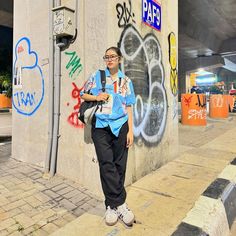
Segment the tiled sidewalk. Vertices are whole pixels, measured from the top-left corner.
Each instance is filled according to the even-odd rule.
[[[97,199],[87,190],[76,183],[60,176],[56,176],[49,180],[42,178],[43,174],[42,170],[35,166],[20,162],[10,158],[11,143],[7,143],[3,145],[0,145],[0,235],[9,235],[13,236],[18,235],[48,235],[95,206],[102,203]]]

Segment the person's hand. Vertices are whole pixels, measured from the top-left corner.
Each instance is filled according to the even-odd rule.
[[[127,146],[126,144],[127,148],[128,148],[132,146],[134,138],[133,137],[133,132],[128,132],[127,135]]]
[[[109,98],[109,94],[105,93],[100,93],[100,94],[96,96],[96,101],[107,101]]]

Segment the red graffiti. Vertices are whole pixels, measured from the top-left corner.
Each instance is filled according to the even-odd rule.
[[[184,99],[184,101],[185,105],[189,107],[192,99],[192,96],[188,97],[190,98],[183,97]]]
[[[77,112],[72,112],[70,116],[69,116],[67,120],[70,124],[76,128],[84,128],[84,124],[78,119],[78,112],[76,111]]]
[[[67,120],[71,125],[77,128],[83,128],[84,126],[84,125],[78,118],[78,111],[80,107],[81,104],[81,100],[80,93],[84,87],[84,86],[80,88],[78,88],[74,82],[72,84],[74,87],[71,94],[73,99],[77,99],[77,104],[73,107],[74,111],[70,114]],[[68,102],[67,105],[69,104]]]
[[[21,46],[20,45],[17,49],[17,52],[20,53],[24,51],[24,48]]]
[[[74,87],[73,91],[72,89],[72,94],[71,94],[73,98],[78,100],[77,104],[74,106],[74,110],[79,109],[81,104],[80,92],[82,91],[83,87],[79,89],[74,82],[72,84]]]

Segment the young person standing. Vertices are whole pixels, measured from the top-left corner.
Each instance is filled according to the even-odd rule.
[[[131,81],[119,68],[122,59],[122,55],[120,49],[116,47],[111,47],[106,50],[103,58],[106,64],[105,74],[106,78],[105,92],[102,91],[101,77],[99,69],[86,83],[84,89],[81,93],[82,100],[91,101],[103,101],[103,103],[96,112],[95,117],[96,118],[92,126],[92,138],[94,143],[99,165],[101,183],[104,195],[105,195],[105,204],[106,208],[105,219],[107,225],[114,225],[119,219],[129,226],[133,224],[134,220],[134,215],[125,202],[126,198],[126,191],[124,186],[126,169],[128,152],[129,147],[133,144],[133,122],[132,105],[135,104],[135,96],[133,86]]]

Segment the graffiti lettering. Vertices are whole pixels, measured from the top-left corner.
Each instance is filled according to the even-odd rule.
[[[70,116],[69,115],[68,120],[69,124],[70,124],[76,128],[83,128],[84,126],[82,122],[80,122],[80,120],[78,118],[78,111],[76,112],[72,112]]]
[[[178,85],[177,68],[177,56],[176,39],[174,32],[170,33],[168,37],[169,45],[169,62],[171,67],[170,78],[170,82],[171,90],[173,95],[176,96],[178,92]]]
[[[130,19],[132,19],[132,22],[135,23],[136,23],[134,19],[135,15],[136,14],[132,13],[132,5],[131,0],[127,1],[129,2],[129,9],[126,5],[126,2],[123,2],[123,5],[119,3],[116,5],[117,15],[118,20],[119,18],[118,25],[121,28],[125,27],[129,22],[130,24]]]
[[[207,116],[206,109],[199,110],[191,109],[188,111],[188,119],[206,119],[206,114]]]
[[[183,101],[186,106],[190,107],[191,102],[192,98],[192,96],[188,97],[190,98],[183,97],[184,101]]]
[[[219,108],[223,107],[224,103],[223,96],[221,95],[217,95],[219,96],[214,96],[213,98],[212,105],[213,103],[213,107]]]
[[[69,61],[66,66],[66,69],[70,69],[69,75],[71,79],[75,79],[79,74],[82,70],[82,65],[80,61],[80,59],[76,54],[76,52],[65,52],[65,54],[70,56],[71,57]],[[77,72],[76,74],[74,73]]]
[[[18,92],[13,95],[16,96],[17,100],[17,103],[19,107],[23,105],[24,106],[28,106],[28,105],[32,106],[35,105],[35,93],[33,94],[28,93],[26,94],[22,91],[20,92]]]
[[[202,102],[199,95],[197,95],[198,103],[195,104],[198,105],[198,106],[204,108],[202,107],[206,107],[206,96],[202,96],[203,100],[202,98]]]
[[[136,29],[131,25],[127,25],[122,33],[119,44],[124,58],[124,62],[123,69],[127,75],[133,82],[136,96],[136,103],[134,107],[134,135],[137,141],[138,137],[140,137],[144,140],[145,144],[152,145],[159,143],[163,136],[166,124],[167,114],[167,102],[166,91],[164,85],[164,69],[162,63],[162,57],[160,44],[154,34],[149,34],[142,38]]]
[[[22,37],[17,43],[15,47],[15,51],[14,55],[15,57],[13,65],[13,79],[14,91],[12,101],[13,106],[19,114],[29,116],[33,115],[38,109],[42,103],[44,96],[44,79],[43,74],[41,68],[38,64],[38,56],[36,52],[31,49],[31,43],[28,37]]]
[[[81,103],[80,93],[83,88],[83,87],[79,89],[74,82],[73,84],[72,82],[73,87],[74,87],[72,91],[71,95],[73,99],[77,99],[77,104],[73,107],[74,111],[69,115],[68,120],[67,118],[68,123],[77,128],[83,128],[84,126],[82,122],[78,119],[78,111],[80,107]]]

